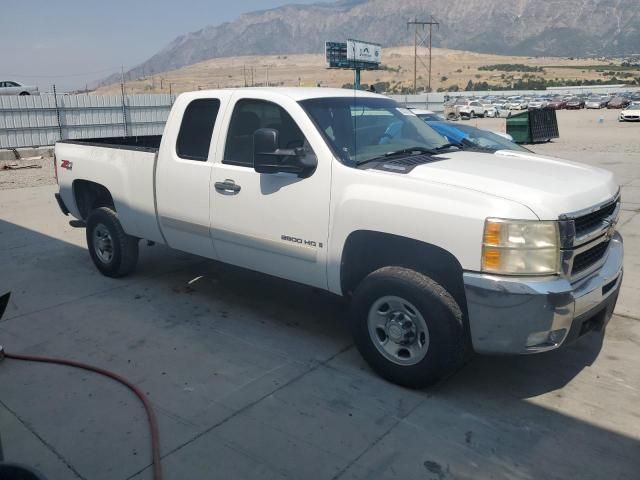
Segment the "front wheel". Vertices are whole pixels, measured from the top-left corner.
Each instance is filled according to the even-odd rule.
[[[431,385],[459,368],[465,360],[467,350],[461,310],[458,304],[445,288],[424,274],[401,267],[384,267],[368,275],[356,290],[352,304],[350,324],[356,346],[364,358],[381,376],[394,383],[411,388],[421,388]]]
[[[138,239],[125,233],[118,219],[116,212],[106,207],[101,207],[92,211],[87,220],[86,235],[89,252],[94,264],[103,275],[110,277],[121,277],[132,273],[135,269],[138,258]]]

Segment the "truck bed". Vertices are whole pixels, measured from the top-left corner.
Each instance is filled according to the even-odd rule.
[[[162,135],[151,135],[149,136],[110,137],[102,138],[93,138],[69,140],[62,140],[57,143],[63,143],[110,148],[125,150],[132,150],[153,152],[157,152],[160,146]]]
[[[60,194],[66,206],[74,217],[84,219],[76,201],[74,186],[77,182],[92,182],[104,187],[111,195],[120,221],[127,234],[159,242],[163,241],[156,218],[154,185],[156,159],[162,136],[134,136],[58,141],[55,147],[55,152],[58,163],[57,169]],[[61,168],[63,161],[66,166]]]

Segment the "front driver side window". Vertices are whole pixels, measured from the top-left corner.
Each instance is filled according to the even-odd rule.
[[[274,103],[262,100],[244,99],[236,103],[232,116],[227,137],[223,163],[249,167],[253,167],[253,135],[256,130],[263,128],[271,128],[279,131],[279,148],[290,149],[305,146],[305,137],[291,116],[281,107]]]

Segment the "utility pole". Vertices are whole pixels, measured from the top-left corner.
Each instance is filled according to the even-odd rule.
[[[418,45],[418,41],[420,38],[420,46],[426,41],[421,38],[418,32],[418,27],[420,27],[424,30],[425,26],[429,26],[428,46],[429,52],[429,59],[428,70],[429,74],[428,79],[428,87],[431,92],[432,68],[432,32],[434,24],[439,29],[440,23],[434,20],[434,18],[431,14],[429,21],[420,21],[415,18],[411,21],[407,22],[407,27],[410,28],[413,24],[414,28],[414,94],[417,94],[417,77]]]

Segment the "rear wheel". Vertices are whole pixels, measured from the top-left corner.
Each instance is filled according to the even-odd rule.
[[[466,343],[460,306],[447,290],[426,275],[402,267],[384,267],[372,273],[364,279],[354,294],[351,315],[351,328],[357,348],[372,368],[389,381],[412,388],[419,388],[431,385],[460,367],[466,357]]]
[[[30,95],[30,93],[25,91],[26,92],[22,92],[18,95],[22,96],[26,96]]]
[[[138,258],[138,239],[125,233],[118,219],[116,212],[107,207],[101,207],[92,211],[87,220],[86,235],[88,247],[92,260],[100,272],[106,276],[113,277],[121,277],[132,273],[135,269]]]

